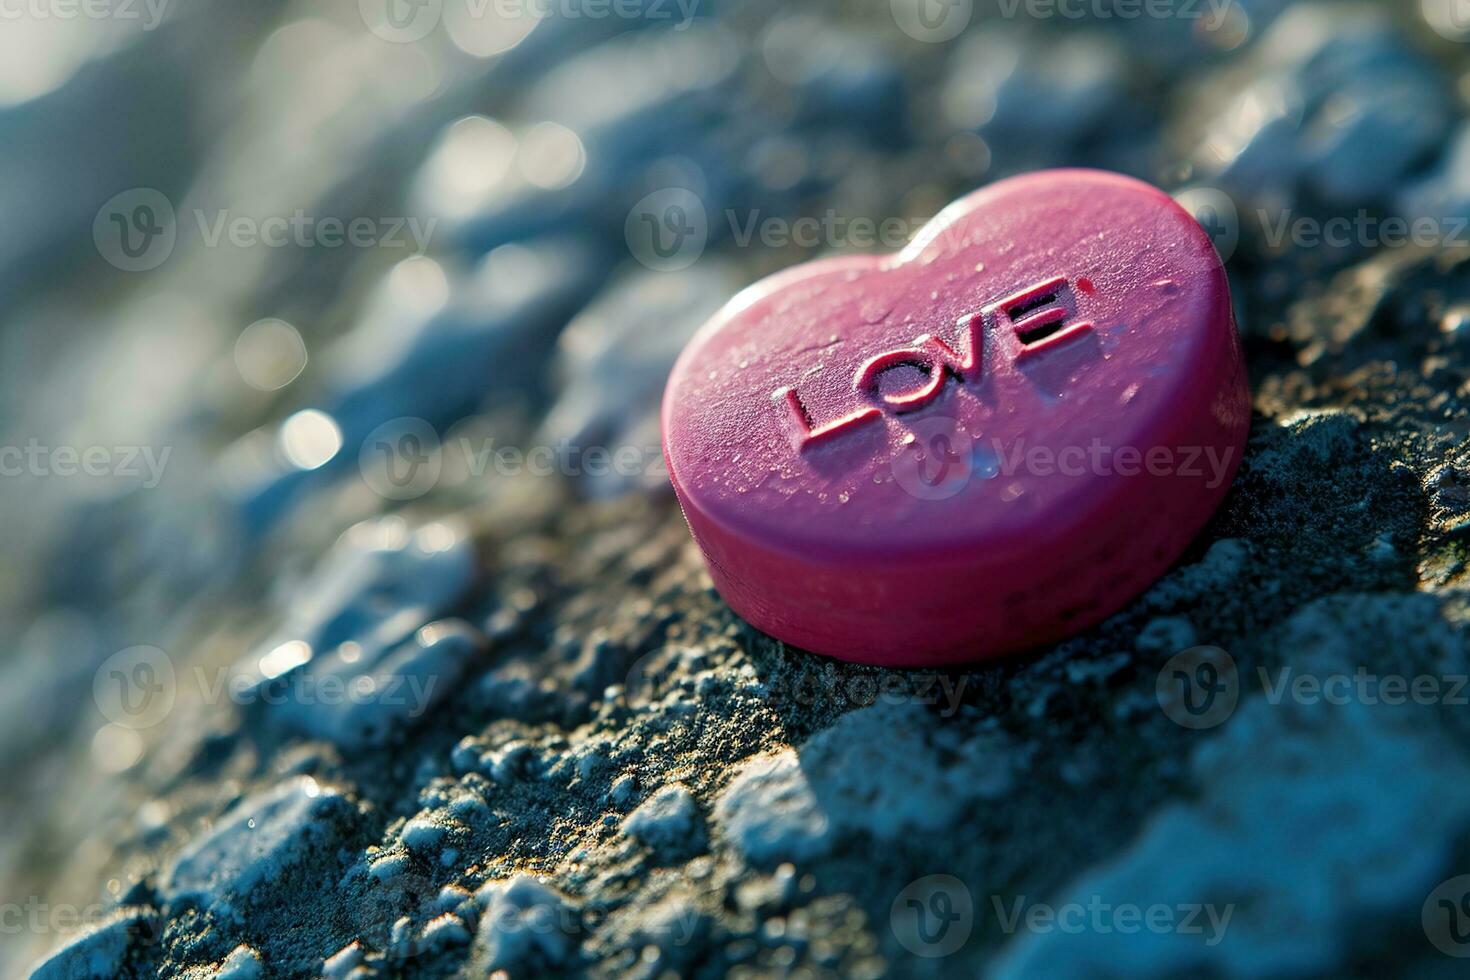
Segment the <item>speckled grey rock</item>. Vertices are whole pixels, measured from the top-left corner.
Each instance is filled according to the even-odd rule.
[[[197,837],[177,857],[162,880],[162,889],[172,902],[196,901],[224,914],[236,913],[235,905],[271,900],[273,889],[283,887],[283,877],[292,867],[308,859],[316,849],[333,840],[336,833],[335,823],[352,816],[353,810],[340,793],[308,776],[297,776],[240,802],[208,832]]]
[[[1299,180],[1326,200],[1338,205],[1385,199],[1396,190],[1397,183],[1432,155],[1450,119],[1446,88],[1431,61],[1418,53],[1386,10],[1368,3],[1298,5],[1277,20],[1248,56],[1246,65],[1232,68],[1218,90],[1224,107],[1206,126],[1196,161],[1202,172],[1254,198],[1294,193]]]
[[[566,965],[575,952],[573,937],[578,930],[574,911],[560,894],[530,876],[519,876],[508,881],[488,883],[476,895],[484,911],[478,939],[487,969],[509,969],[518,973],[539,970],[553,970]]]
[[[266,975],[265,966],[258,952],[252,948],[243,944],[238,946],[227,956],[214,976],[214,980],[262,980]]]
[[[346,656],[341,647],[317,659],[298,676],[298,682],[315,693],[288,700],[278,713],[283,723],[300,732],[329,740],[349,751],[379,745],[425,719],[426,714],[453,695],[455,686],[471,669],[484,644],[483,636],[463,622],[447,620],[432,622],[416,630],[410,638],[383,642],[381,635],[367,637]]]
[[[110,980],[123,972],[130,951],[146,946],[157,935],[158,919],[155,910],[123,907],[116,910],[105,919],[77,935],[35,967],[30,975],[33,980]]]
[[[1334,704],[1330,679],[1352,677],[1357,636],[1370,635],[1398,650],[1397,658],[1462,676],[1467,666],[1463,641],[1440,622],[1431,597],[1344,596],[1311,604],[1287,621],[1273,640],[1293,668],[1259,674],[1261,694],[1244,706],[1218,739],[1200,745],[1190,764],[1201,798],[1158,812],[1137,842],[1109,865],[1081,878],[1055,905],[1106,909],[1079,928],[1021,936],[996,969],[999,978],[1103,974],[1124,957],[1133,976],[1162,977],[1215,973],[1255,977],[1326,974],[1341,967],[1353,946],[1354,923],[1377,921],[1420,902],[1436,884],[1470,822],[1470,773],[1437,726],[1426,726],[1414,707],[1353,697]],[[1116,910],[1128,908],[1172,916],[1179,929],[1121,928]],[[1285,696],[1293,669],[1328,685],[1328,696],[1299,702]],[[1378,798],[1389,786],[1397,799],[1386,809]],[[1406,835],[1415,838],[1415,848],[1401,848]],[[1371,943],[1371,932],[1355,938]]]
[[[822,809],[802,770],[795,752],[787,751],[773,756],[758,758],[745,763],[717,802],[716,811],[726,837],[750,860],[758,865],[769,865],[779,861],[809,859],[826,853],[832,846],[830,819]]]
[[[699,830],[699,810],[694,798],[685,787],[675,784],[661,788],[635,809],[623,822],[623,829],[628,835],[654,848],[676,851],[698,843],[696,836]]]
[[[428,256],[322,249],[219,258],[184,244],[158,273],[102,280],[86,227],[49,285],[3,311],[4,446],[150,443],[175,449],[158,491],[0,480],[13,574],[0,577],[0,615],[16,650],[0,659],[0,755],[15,792],[0,795],[0,875],[17,895],[104,909],[90,931],[6,934],[0,973],[203,980],[233,969],[290,977],[666,977],[1459,976],[1423,920],[1432,890],[1470,870],[1470,722],[1444,689],[1428,703],[1368,703],[1357,676],[1457,683],[1470,642],[1470,263],[1463,246],[1321,249],[1264,240],[1258,211],[1323,219],[1367,209],[1452,217],[1463,210],[1465,46],[1426,26],[1419,4],[1234,3],[1223,24],[1001,16],[997,3],[974,3],[969,31],[951,43],[918,39],[898,26],[903,6],[708,2],[682,28],[635,4],[638,23],[549,13],[521,43],[488,59],[465,57],[453,8],[424,43],[394,46],[366,32],[357,8],[193,4],[189,38],[235,38],[242,52],[194,80],[216,150],[212,164],[178,179],[225,199],[348,213],[444,212]],[[658,381],[686,335],[741,284],[853,243],[737,243],[731,225],[814,216],[921,219],[957,196],[1024,166],[1115,166],[1166,187],[1228,190],[1239,212],[1228,268],[1255,398],[1250,443],[1230,495],[1173,569],[1105,623],[1026,656],[939,672],[882,670],[817,658],[749,629],[720,601],[654,464],[631,480],[479,469],[474,448],[576,442],[657,446]],[[690,188],[708,211],[703,255],[684,270],[645,270],[627,239],[628,212],[647,193]],[[167,652],[175,706],[146,729],[98,714],[92,675],[109,654],[145,642]],[[375,426],[400,415],[422,418],[440,440],[438,482],[402,497],[373,488],[362,450]],[[298,381],[268,393],[242,381],[232,343],[260,315],[290,320],[310,355]],[[330,416],[341,444],[311,469],[283,451],[289,420],[311,408]],[[76,98],[72,88],[2,111],[22,159],[41,161],[37,122]],[[1199,930],[1092,929],[1099,905],[1185,915]],[[96,59],[86,82],[133,79],[175,35]],[[420,680],[416,703],[323,703],[320,684],[404,686]],[[1227,685],[1229,710],[1200,720],[1183,680]],[[468,115],[510,139],[474,149],[444,134]],[[140,183],[102,147],[83,164]],[[1346,704],[1314,696],[1314,682],[1348,679]],[[562,157],[529,152],[550,132]],[[121,89],[130,120],[150,107]],[[318,78],[287,55],[311,50]]]
[[[810,739],[800,750],[751,761],[735,777],[718,801],[716,811],[727,837],[757,865],[815,857],[832,850],[844,832],[859,832],[887,840],[946,826],[973,800],[999,798],[1009,789],[1014,761],[1003,740],[982,737],[962,747],[966,763],[950,768],[939,765],[929,739],[932,731],[929,713],[913,706],[882,703],[845,714],[834,726]]]

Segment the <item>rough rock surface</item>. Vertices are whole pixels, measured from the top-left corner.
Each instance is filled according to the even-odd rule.
[[[201,3],[165,31],[99,61],[102,77],[138,86],[137,59],[176,78],[190,108],[244,104],[217,156],[160,136],[158,175],[99,159],[121,187],[150,182],[182,193],[198,170],[231,203],[352,214],[416,207],[445,218],[429,258],[296,250],[247,262],[185,243],[152,278],[109,280],[94,304],[60,285],[16,295],[17,310],[62,332],[81,322],[95,351],[0,363],[15,408],[6,434],[174,449],[160,484],[0,486],[13,563],[0,588],[15,647],[0,657],[0,748],[11,788],[0,804],[0,879],[34,925],[0,943],[0,971],[44,978],[611,976],[1459,976],[1470,945],[1434,925],[1470,891],[1470,687],[1470,241],[1324,246],[1272,239],[1278,219],[1426,213],[1465,202],[1463,78],[1470,56],[1431,4],[1305,5],[1239,0],[1214,30],[1176,21],[989,24],[995,4],[973,5],[986,34],[938,44],[903,32],[888,6],[713,4],[686,31],[553,17],[498,61],[367,37],[351,7],[272,33],[293,15],[282,5]],[[819,659],[753,631],[718,599],[658,472],[653,416],[660,376],[711,295],[820,251],[737,234],[749,215],[923,216],[975,184],[1027,166],[1100,165],[1143,175],[1218,211],[1255,398],[1248,452],[1226,503],[1175,568],[1124,610],[1081,636],[1021,658],[938,673],[888,671]],[[630,258],[625,226],[645,193],[695,181],[708,213],[707,253],[675,289]],[[564,187],[537,169],[465,188],[449,179],[500,131],[446,129],[468,111],[505,119],[506,140],[559,139],[553,119],[579,131],[584,169]],[[263,315],[296,323],[313,355],[300,379],[268,392],[241,382],[235,335]],[[541,473],[523,464],[527,447],[565,440],[634,450],[632,471],[597,475],[585,451]],[[343,100],[325,148],[302,136],[316,123],[274,111],[304,91]],[[379,446],[433,460],[406,484],[381,478]],[[224,33],[262,54],[199,64],[195,43]],[[321,56],[279,79],[268,71],[299,41]],[[35,121],[5,107],[7,162]],[[54,254],[57,239],[40,223],[16,263]],[[159,711],[116,696],[119,682],[167,698]],[[318,460],[323,416],[335,420],[339,449]],[[416,89],[418,57],[439,68],[440,89]],[[404,442],[403,416],[425,423],[437,442]]]

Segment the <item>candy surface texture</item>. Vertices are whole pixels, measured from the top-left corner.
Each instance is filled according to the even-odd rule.
[[[843,659],[896,666],[941,665],[1024,650],[1077,632],[1117,610],[1167,570],[1218,506],[1240,461],[1249,421],[1249,395],[1223,267],[1200,225],[1163,192],[1131,178],[1094,171],[1058,169],[1005,180],[963,198],[935,217],[901,254],[820,259],[769,278],[738,294],[690,341],[670,377],[663,404],[664,449],[674,489],[720,594],[747,621],[789,644]]]

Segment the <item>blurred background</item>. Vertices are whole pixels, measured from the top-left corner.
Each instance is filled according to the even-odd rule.
[[[210,976],[239,947],[235,967],[289,977],[362,938],[360,969],[439,976],[490,964],[523,976],[555,973],[939,975],[994,967],[1009,937],[989,933],[943,955],[889,923],[889,898],[924,868],[827,877],[754,852],[727,866],[717,833],[695,855],[720,884],[691,897],[699,938],[668,945],[639,931],[669,891],[639,892],[651,872],[578,871],[608,809],[628,809],[661,779],[617,788],[620,769],[662,753],[729,837],[740,807],[717,795],[745,755],[807,738],[836,707],[799,701],[762,722],[727,688],[744,670],[769,685],[808,667],[738,624],[708,591],[665,484],[656,415],[664,377],[687,337],[738,288],[774,271],[831,252],[894,250],[952,198],[1010,173],[1071,164],[1115,169],[1159,184],[1197,213],[1228,263],[1254,381],[1285,440],[1336,391],[1385,390],[1377,420],[1402,434],[1400,459],[1338,483],[1368,510],[1323,512],[1365,552],[1288,547],[1305,519],[1275,503],[1268,473],[1210,534],[1261,556],[1253,520],[1281,547],[1261,615],[1207,632],[1208,612],[1123,643],[1147,692],[1160,654],[1204,642],[1236,649],[1336,588],[1459,589],[1467,478],[1436,460],[1465,441],[1458,395],[1470,310],[1455,299],[1470,196],[1470,5],[1458,0],[1290,3],[1285,0],[857,0],[851,3],[702,0],[251,0],[0,0],[0,619],[0,900],[8,901],[0,973],[17,976],[54,946],[83,943],[51,976]],[[1388,901],[1417,939],[1418,899],[1364,885],[1366,895],[1282,940],[1200,960],[1142,953],[1129,975],[1310,973],[1382,959],[1399,939],[1353,954],[1343,932]],[[524,870],[547,874],[583,924],[570,952],[491,936],[468,912],[424,938],[449,889]],[[1184,731],[1169,730],[1126,763],[1155,789],[1109,810],[1093,851],[1074,841],[1031,887],[1040,896],[1118,851],[1183,784]],[[430,712],[260,698],[274,681],[324,677],[443,680]],[[493,828],[439,820],[456,780],[507,786],[527,755],[547,789],[488,792]],[[403,878],[373,871],[420,811],[457,845]],[[793,950],[774,907],[735,897],[743,883],[826,900]],[[677,737],[660,685],[697,679],[722,728]],[[1028,711],[1008,669],[975,680],[966,704],[981,718]],[[294,825],[302,774],[339,788],[342,812]],[[1303,473],[1385,440],[1316,427],[1301,440],[1329,447]],[[284,869],[317,877],[254,890],[255,912],[223,896]],[[1121,641],[1103,631],[1063,656],[1093,666]],[[1048,975],[1092,975],[1115,954],[1078,954]],[[1409,833],[1399,844],[1452,848],[1458,826]],[[1045,748],[1062,766],[1099,764],[1065,737]],[[236,839],[227,814],[250,812],[271,834]],[[1042,735],[1043,708],[1008,732],[1013,748]],[[963,759],[988,724],[978,721],[938,756]],[[950,862],[1024,884],[988,856]],[[1416,373],[1398,388],[1372,374],[1382,362]],[[322,823],[349,828],[307,847],[300,837]],[[1300,876],[1355,861],[1348,845]],[[1396,248],[1391,217],[1424,236]],[[1423,407],[1419,422],[1388,418],[1405,400]],[[1126,627],[1135,635],[1161,614],[1157,602]],[[995,805],[1036,820],[1035,804]],[[57,924],[66,902],[86,923]]]

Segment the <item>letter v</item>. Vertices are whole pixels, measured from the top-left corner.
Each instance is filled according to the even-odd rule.
[[[984,312],[969,314],[959,317],[957,321],[964,358],[940,338],[931,334],[922,335],[915,340],[915,347],[927,347],[935,352],[945,367],[967,384],[978,379],[982,369],[983,338],[985,318]]]

